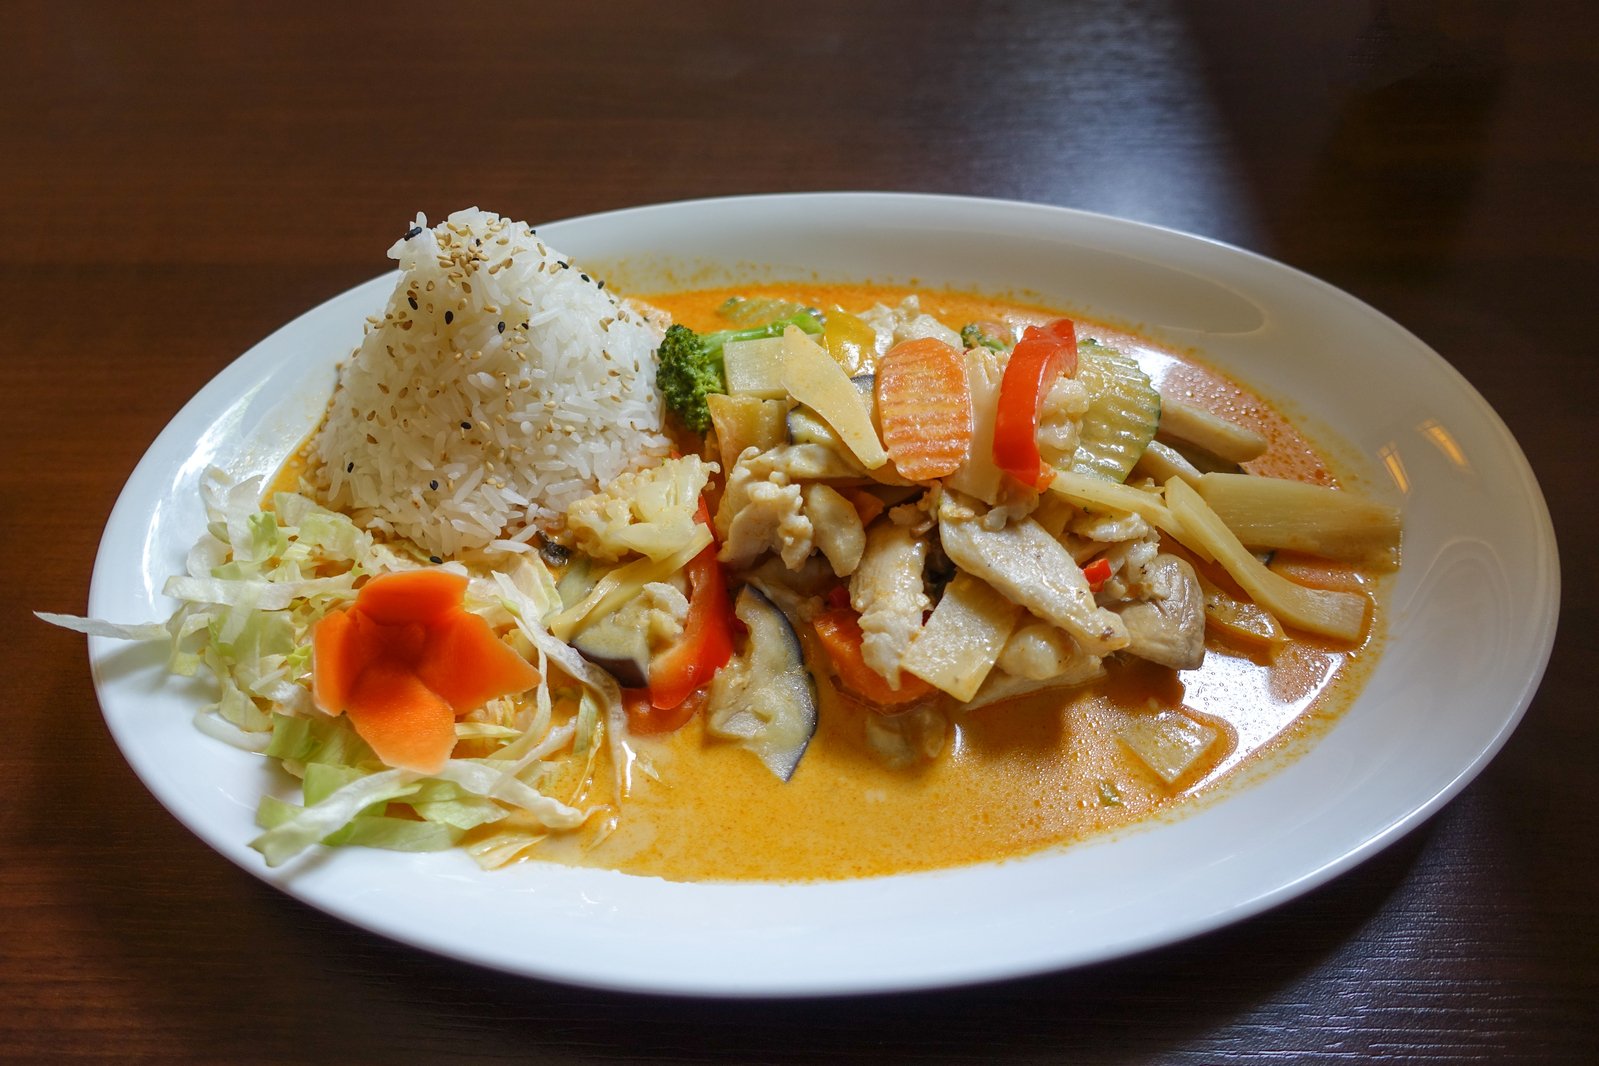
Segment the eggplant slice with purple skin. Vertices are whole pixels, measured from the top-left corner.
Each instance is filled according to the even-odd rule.
[[[730,662],[714,676],[706,712],[707,731],[712,735],[738,744],[755,754],[771,772],[785,782],[790,779],[816,730],[818,701],[815,681],[805,662],[802,645],[786,614],[755,586],[746,584],[739,592],[734,611],[749,632]]]
[[[620,612],[614,611],[582,629],[571,641],[571,646],[590,662],[608,672],[625,688],[647,687],[651,654],[647,630],[641,626],[621,624]]]

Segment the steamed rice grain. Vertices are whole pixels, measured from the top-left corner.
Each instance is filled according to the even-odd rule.
[[[362,344],[345,365],[312,458],[312,481],[325,502],[375,531],[405,537],[435,556],[450,557],[471,549],[525,547],[535,530],[559,537],[566,506],[621,474],[651,464],[667,454],[653,355],[663,328],[543,243],[531,228],[475,209],[456,212],[432,229],[423,217],[388,253],[400,262],[401,276],[382,318],[370,320]]]

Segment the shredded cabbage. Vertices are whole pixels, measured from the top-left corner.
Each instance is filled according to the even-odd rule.
[[[616,682],[549,634],[544,621],[561,608],[553,577],[535,556],[519,555],[505,570],[471,580],[466,604],[536,657],[542,680],[527,697],[494,701],[457,724],[457,735],[479,758],[451,758],[435,776],[385,767],[345,717],[328,716],[315,707],[311,694],[311,629],[326,613],[351,601],[366,576],[419,565],[359,528],[350,518],[297,493],[279,492],[263,507],[261,478],[237,481],[212,468],[201,481],[207,528],[185,559],[185,572],[168,578],[163,591],[180,603],[167,622],[129,624],[40,612],[40,619],[89,635],[167,643],[169,670],[184,676],[204,673],[214,682],[216,698],[196,712],[196,725],[208,735],[275,760],[300,780],[300,803],[265,795],[256,814],[262,832],[251,844],[271,867],[281,865],[318,843],[418,851],[463,846],[486,868],[516,859],[546,834],[581,827],[593,812],[549,795],[540,785],[560,778],[559,765],[569,760],[582,771],[573,797],[585,794],[601,738],[610,743],[613,756],[626,759],[625,719]],[[571,721],[557,722],[548,669],[552,663],[580,686]]]

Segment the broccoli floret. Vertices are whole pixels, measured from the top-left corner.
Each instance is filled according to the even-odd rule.
[[[695,432],[703,434],[711,423],[705,397],[710,394],[727,392],[720,348],[710,350],[700,335],[680,324],[673,324],[668,328],[658,349],[657,385],[667,405]]]
[[[704,434],[711,425],[706,398],[710,394],[727,392],[722,348],[727,342],[779,336],[788,325],[794,325],[809,334],[821,333],[823,326],[810,312],[800,312],[754,328],[700,334],[678,323],[668,328],[658,349],[657,385],[667,405],[694,432]]]
[[[961,340],[967,349],[979,347],[985,347],[997,351],[1007,350],[1010,346],[1003,341],[987,333],[982,324],[978,323],[969,323],[961,328],[960,333]]]

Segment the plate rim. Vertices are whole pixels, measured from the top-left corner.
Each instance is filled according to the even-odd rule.
[[[1431,371],[1445,374],[1454,390],[1494,432],[1496,445],[1518,470],[1515,486],[1532,506],[1529,518],[1538,533],[1537,554],[1542,587],[1533,599],[1543,608],[1533,641],[1541,651],[1524,672],[1514,705],[1486,744],[1445,786],[1351,850],[1297,878],[1212,913],[1207,921],[1192,922],[1177,934],[1157,931],[1059,961],[1028,965],[967,963],[959,974],[906,975],[898,982],[872,980],[853,986],[844,974],[829,981],[789,982],[738,989],[725,982],[688,982],[575,972],[561,966],[514,964],[474,951],[459,951],[400,926],[356,917],[297,890],[294,880],[268,876],[250,851],[222,846],[157,787],[130,752],[107,700],[118,700],[102,667],[116,642],[90,637],[91,670],[106,722],[121,752],[143,784],[176,819],[209,846],[257,878],[336,918],[424,950],[512,973],[588,987],[663,994],[761,998],[801,995],[852,995],[957,986],[1083,966],[1186,940],[1253,916],[1315,888],[1374,855],[1420,825],[1461,792],[1499,752],[1527,712],[1549,663],[1559,616],[1560,584],[1558,547],[1548,505],[1525,453],[1496,411],[1455,367],[1398,322],[1350,293],[1297,268],[1227,242],[1145,222],[1064,207],[1008,199],[894,192],[809,192],[675,200],[586,214],[538,225],[540,230],[589,226],[666,211],[717,209],[735,204],[747,209],[800,208],[818,203],[901,204],[935,211],[947,208],[1052,213],[1064,218],[1115,228],[1130,227],[1170,240],[1201,242],[1225,255],[1241,256],[1274,273],[1284,272],[1402,333],[1429,362]],[[89,594],[91,614],[109,572],[126,566],[126,553],[110,540],[111,530],[150,505],[133,495],[134,481],[176,429],[201,414],[281,336],[306,321],[333,314],[335,307],[393,278],[392,270],[340,292],[287,321],[223,367],[183,405],[143,453],[111,510],[96,556]]]

